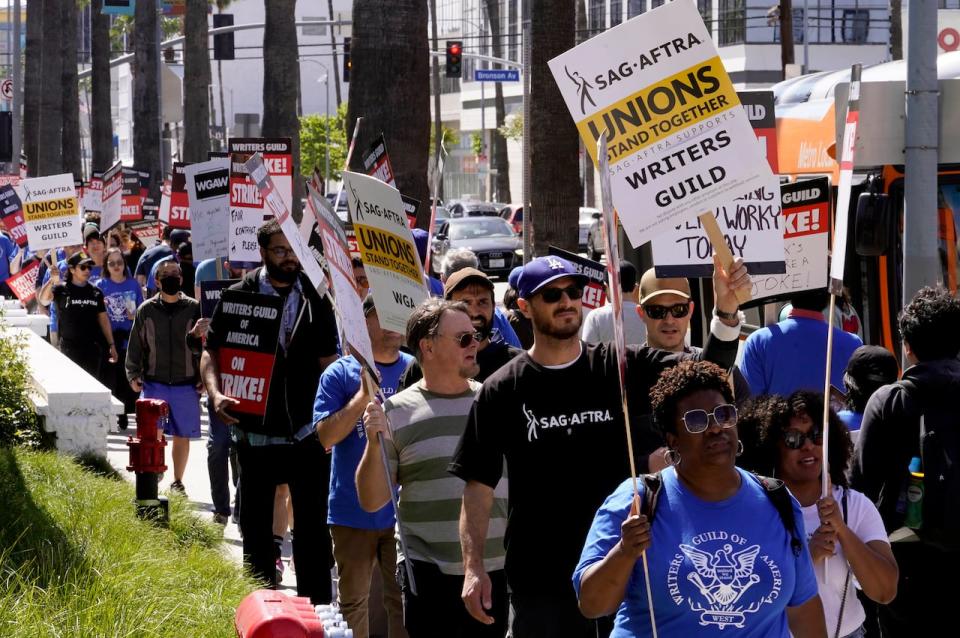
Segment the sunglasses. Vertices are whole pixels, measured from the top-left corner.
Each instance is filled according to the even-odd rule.
[[[465,349],[469,347],[472,342],[478,342],[482,341],[483,337],[480,332],[465,332],[458,335],[447,335],[437,334],[437,336],[448,337],[456,341],[461,348]]]
[[[539,293],[544,302],[552,304],[559,302],[564,293],[572,301],[577,301],[581,299],[583,294],[583,288],[576,285],[572,285],[565,288],[548,288],[544,289]]]
[[[663,320],[669,312],[673,318],[679,319],[688,315],[689,311],[689,303],[679,303],[671,306],[667,306],[652,304],[643,306],[644,313],[650,318],[654,320]]]
[[[86,263],[81,263],[83,264],[79,264],[74,268],[85,271],[89,271],[91,268],[90,264]]]
[[[785,430],[783,433],[783,440],[786,447],[792,450],[798,450],[803,447],[805,439],[809,439],[813,445],[821,446],[823,442],[823,433],[821,427],[812,427],[809,431],[805,433],[798,430]]]
[[[738,415],[737,408],[729,404],[718,405],[711,413],[701,409],[687,411],[683,416],[683,421],[687,431],[692,434],[698,434],[706,431],[709,426],[711,416],[720,428],[726,429],[737,425]]]
[[[122,267],[125,265],[123,261],[108,261],[107,263],[108,267]]]

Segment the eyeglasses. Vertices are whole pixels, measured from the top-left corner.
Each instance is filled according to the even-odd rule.
[[[562,295],[566,294],[571,301],[576,301],[580,300],[583,294],[583,288],[576,285],[572,285],[565,288],[546,288],[540,291],[540,295],[544,302],[552,304],[560,301]]]
[[[805,439],[809,439],[812,444],[819,446],[823,444],[823,431],[819,426],[815,426],[805,433],[798,430],[784,430],[783,435],[784,444],[787,448],[793,450],[798,450],[803,447]]]
[[[123,261],[108,261],[107,263],[108,267],[122,267],[125,265]]]
[[[294,255],[294,251],[292,249],[280,246],[268,248],[267,250],[271,255],[279,259],[281,259]]]
[[[687,411],[682,418],[687,431],[692,434],[698,434],[706,431],[709,426],[711,416],[720,428],[727,429],[736,425],[738,418],[737,408],[729,404],[718,405],[711,413],[701,409]]]
[[[650,318],[654,320],[663,320],[669,312],[673,318],[679,319],[685,317],[689,312],[689,303],[679,303],[671,306],[667,306],[652,304],[644,305],[643,308],[645,314]]]
[[[458,335],[448,335],[438,334],[435,336],[447,337],[455,340],[461,348],[465,349],[469,347],[472,342],[481,342],[484,336],[479,332],[465,332]]]

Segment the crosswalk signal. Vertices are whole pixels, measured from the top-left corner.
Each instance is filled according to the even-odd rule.
[[[351,38],[345,37],[343,43],[343,55],[342,76],[344,82],[350,82],[350,73],[352,66],[350,50]]]
[[[446,77],[451,78],[462,78],[462,41],[447,41],[446,46]]]

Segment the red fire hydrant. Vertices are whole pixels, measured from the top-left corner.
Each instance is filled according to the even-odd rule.
[[[235,616],[235,626],[238,638],[325,638],[323,623],[316,614],[309,598],[289,596],[282,592],[263,589],[251,593],[240,603]]]
[[[161,474],[166,470],[164,455],[164,449],[167,443],[164,437],[163,428],[169,416],[169,406],[165,401],[152,399],[141,399],[136,402],[137,429],[135,438],[128,436],[129,458],[128,471],[135,472],[136,505],[138,517],[165,523],[169,520],[169,504],[167,498],[158,494],[158,486]]]

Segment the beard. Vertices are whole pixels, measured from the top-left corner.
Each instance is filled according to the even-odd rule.
[[[282,283],[291,284],[295,282],[299,273],[301,271],[301,267],[298,263],[294,269],[288,269],[279,264],[275,264],[269,261],[265,261],[265,267],[270,278]]]
[[[482,315],[478,315],[474,316],[471,316],[471,321],[476,331],[480,333],[483,339],[488,339],[492,331],[492,321]]]
[[[574,323],[558,325],[554,321],[555,313],[542,313],[532,312],[532,321],[536,331],[550,337],[557,339],[568,339],[578,335],[582,320],[581,314],[577,311]]]
[[[475,378],[479,372],[480,368],[479,364],[475,361],[464,365],[459,368],[459,376],[464,379],[468,379]]]

